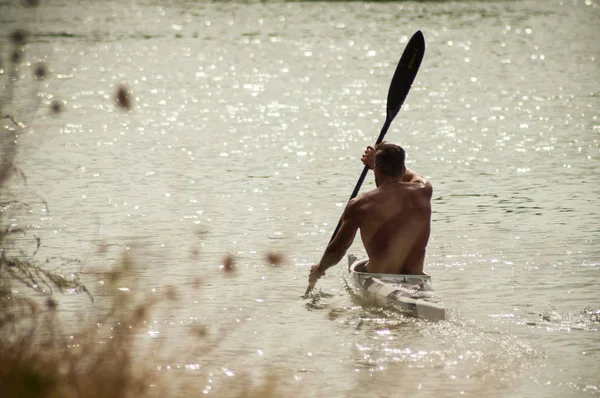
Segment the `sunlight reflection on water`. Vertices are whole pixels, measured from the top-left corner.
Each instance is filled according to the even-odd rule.
[[[399,389],[424,393],[510,393],[515,395],[595,393],[598,353],[596,345],[598,296],[593,282],[598,276],[598,138],[598,41],[593,33],[598,14],[596,2],[541,5],[534,2],[402,3],[352,3],[153,5],[77,5],[79,14],[88,16],[88,25],[65,24],[73,11],[63,5],[44,16],[31,50],[40,50],[56,72],[44,89],[66,101],[68,117],[58,121],[42,114],[22,141],[32,149],[21,162],[29,184],[24,194],[37,204],[41,195],[53,211],[48,214],[37,207],[32,214],[44,243],[40,256],[63,254],[87,258],[86,270],[112,266],[123,250],[134,250],[140,264],[138,294],[169,284],[185,290],[196,276],[207,277],[179,308],[158,316],[147,332],[150,339],[167,340],[171,351],[183,351],[174,367],[207,375],[206,394],[222,382],[270,365],[282,373],[291,392],[300,387],[326,396]],[[318,260],[361,169],[359,157],[384,122],[387,85],[410,32],[423,28],[428,47],[419,75],[387,138],[407,148],[408,164],[434,181],[433,226],[426,267],[449,307],[449,321],[434,325],[389,311],[356,304],[341,289],[335,269],[323,281],[319,301],[300,301],[308,266]],[[211,325],[209,336],[216,338],[227,332],[223,344],[204,356],[194,354],[188,326]],[[110,101],[115,87],[126,80],[135,94],[135,112],[121,115]],[[272,267],[264,257],[272,249],[285,254],[286,267]],[[234,274],[221,278],[224,254],[235,257]],[[55,36],[60,31],[73,32],[74,37]],[[369,176],[363,189],[375,187]],[[363,253],[358,241],[351,250]],[[556,26],[567,26],[556,36]]]

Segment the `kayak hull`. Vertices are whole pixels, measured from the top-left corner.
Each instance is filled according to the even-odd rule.
[[[446,313],[443,301],[439,295],[433,289],[430,275],[422,275],[383,274],[363,272],[367,259],[358,260],[354,255],[348,255],[348,267],[349,277],[353,285],[362,297],[381,306],[390,306],[416,317],[436,321],[446,319]]]

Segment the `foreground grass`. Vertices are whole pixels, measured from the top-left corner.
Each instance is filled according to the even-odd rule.
[[[172,397],[201,395],[208,375],[191,372],[165,377],[156,364],[160,362],[160,353],[156,353],[156,346],[152,347],[153,357],[146,356],[138,346],[139,338],[147,332],[147,320],[160,303],[177,305],[179,294],[174,288],[166,288],[162,294],[136,300],[130,292],[120,291],[117,287],[124,278],[131,282],[134,266],[130,255],[124,255],[115,271],[103,275],[105,293],[102,313],[77,326],[76,334],[64,332],[63,325],[73,329],[73,324],[65,325],[61,324],[57,303],[52,296],[36,294],[16,294],[14,289],[1,295],[0,326],[0,384],[3,397],[35,398],[54,397],[66,398],[135,397]],[[213,387],[210,395],[232,397],[271,397],[284,396],[279,391],[280,383],[274,372],[270,373],[260,385],[255,386],[250,378],[242,376],[225,385]],[[206,336],[190,330],[191,337],[195,338],[206,347]],[[92,307],[99,304],[87,300]],[[221,340],[214,345],[226,343]],[[6,269],[5,262],[0,269]],[[30,262],[31,267],[38,266]]]
[[[136,333],[157,300],[147,300],[141,304],[135,304],[132,298],[124,294],[117,294],[118,290],[110,290],[108,311],[87,324],[83,325],[75,335],[65,336],[59,319],[57,303],[51,295],[34,294],[31,290],[19,294],[12,286],[12,275],[28,274],[30,279],[26,285],[38,286],[36,276],[41,266],[29,259],[20,261],[18,271],[11,270],[15,262],[13,257],[11,261],[3,260],[0,266],[3,289],[0,298],[0,383],[4,397],[112,397],[149,396],[150,386],[157,383],[150,366],[134,366],[134,357]],[[83,287],[78,281],[51,274],[50,282],[62,288]],[[112,285],[127,273],[129,260],[125,259],[117,271],[106,276]],[[43,275],[49,274],[46,270]]]

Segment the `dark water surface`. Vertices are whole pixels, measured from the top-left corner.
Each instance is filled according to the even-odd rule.
[[[28,201],[39,204],[25,221],[44,242],[39,257],[61,255],[86,260],[84,279],[95,290],[100,282],[91,270],[109,268],[128,250],[136,256],[138,284],[124,287],[148,295],[169,284],[181,288],[183,300],[177,307],[154,315],[142,339],[164,345],[172,360],[154,360],[167,377],[177,378],[180,373],[195,373],[198,390],[208,393],[244,374],[258,377],[275,370],[285,391],[303,396],[456,396],[584,396],[600,394],[600,245],[600,173],[600,10],[598,1],[315,3],[83,2],[63,0],[25,11],[13,4],[0,6],[3,34],[20,25],[31,31],[28,61],[44,60],[51,66],[52,78],[43,83],[44,101],[64,100],[65,114],[53,118],[43,107],[30,118],[31,129],[21,138],[20,167],[27,176],[27,186],[16,186]],[[449,320],[436,324],[407,318],[391,311],[363,306],[346,293],[341,275],[345,264],[332,269],[318,285],[325,294],[314,300],[301,300],[310,264],[318,261],[361,170],[360,156],[364,147],[374,142],[385,118],[385,100],[391,76],[409,36],[421,29],[428,47],[415,84],[386,137],[406,147],[409,166],[428,177],[434,185],[433,226],[426,267],[448,308]],[[198,344],[189,327],[210,324],[210,336],[227,333],[209,354],[190,349]],[[124,81],[135,94],[135,111],[126,114],[113,106],[114,87]],[[90,306],[83,296],[63,297],[66,318]],[[228,252],[235,257],[236,276],[225,277],[219,267]],[[273,269],[264,256],[271,251],[283,253],[284,265]],[[19,90],[17,106],[27,105],[27,77]],[[205,282],[198,291],[191,287],[198,276]],[[351,251],[364,254],[358,238]],[[362,190],[375,187],[370,174]],[[48,202],[49,214],[38,198]]]

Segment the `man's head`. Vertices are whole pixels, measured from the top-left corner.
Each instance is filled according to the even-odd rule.
[[[404,149],[397,145],[385,142],[375,145],[375,168],[378,169],[383,177],[401,177],[405,171],[405,153]]]

